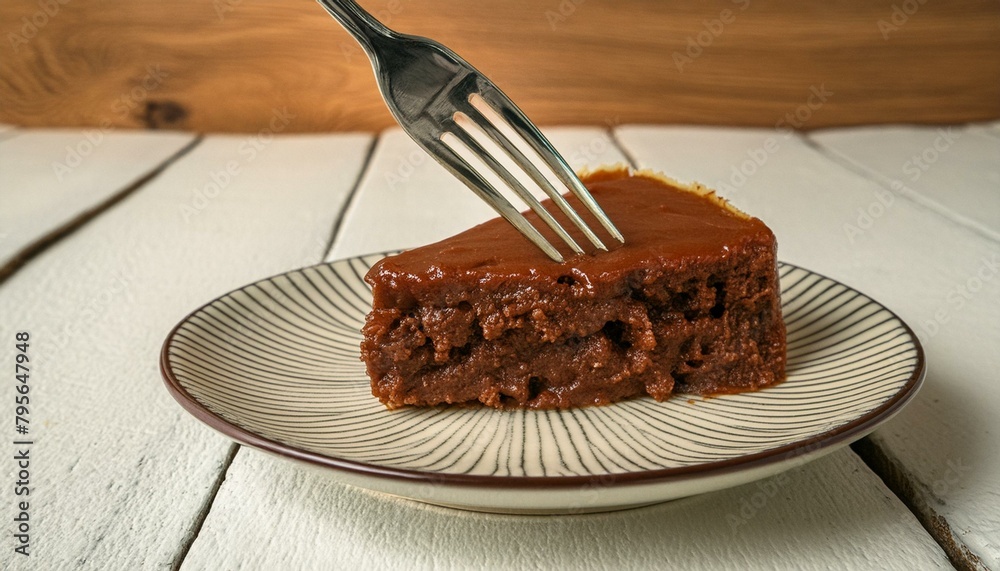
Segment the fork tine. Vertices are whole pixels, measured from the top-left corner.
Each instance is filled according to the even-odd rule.
[[[495,173],[577,254],[581,254],[585,252],[559,223],[541,204],[534,195],[515,178],[510,171],[497,161],[472,135],[467,128],[456,121],[456,125],[461,128],[450,133],[455,136],[464,144]],[[456,116],[472,121],[472,119],[460,111]]]
[[[549,257],[558,263],[562,263],[564,259],[557,249],[550,244],[538,230],[527,221],[522,214],[467,162],[450,147],[440,139],[422,137],[417,141],[448,170],[461,181],[534,244],[544,251]]]
[[[598,249],[607,251],[607,247],[603,243],[569,204],[559,191],[541,172],[532,161],[528,159],[514,143],[505,135],[478,109],[470,103],[465,113],[516,163],[527,172],[532,179],[553,201],[560,209],[586,236]]]
[[[507,125],[531,146],[536,154],[587,208],[613,237],[624,244],[624,238],[559,154],[523,113],[484,76],[451,50],[433,40],[398,34],[387,28],[352,0],[318,0],[325,9],[358,40],[370,59],[384,100],[397,121],[414,140],[531,241],[557,262],[563,262],[562,255],[514,207],[443,139],[450,136],[477,154],[576,252],[583,251],[563,228],[513,176],[482,148],[469,131],[460,128],[454,133],[442,132],[442,126],[454,122],[459,107],[472,107],[476,121],[468,117],[470,124],[477,125],[519,165],[599,249],[607,249],[594,233],[536,166],[537,161],[529,160],[512,142],[492,127]],[[500,116],[496,124],[485,118],[472,100],[476,90],[482,99],[482,108]]]
[[[569,166],[544,136],[514,103],[492,84],[487,84],[480,91],[480,95],[485,103],[491,105],[506,122],[527,142],[552,170],[556,175],[588,209],[614,238],[622,244],[625,239]]]

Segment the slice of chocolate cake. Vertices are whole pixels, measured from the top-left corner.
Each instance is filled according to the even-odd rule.
[[[751,390],[783,380],[785,365],[785,332],[780,309],[775,236],[760,220],[743,214],[701,186],[687,187],[651,173],[614,169],[583,175],[583,181],[626,238],[626,244],[609,252],[571,257],[561,264],[553,262],[502,219],[494,219],[448,239],[381,260],[366,275],[375,299],[365,326],[361,350],[375,394],[387,407],[479,402],[494,407],[561,408],[608,403],[645,394],[662,401],[675,392],[711,394]],[[531,214],[526,215],[537,228],[544,226]]]

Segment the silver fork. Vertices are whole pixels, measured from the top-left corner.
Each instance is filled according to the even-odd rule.
[[[566,162],[537,128],[492,82],[447,47],[426,38],[400,34],[386,27],[352,0],[317,0],[358,41],[370,58],[384,100],[398,122],[413,140],[555,261],[564,262],[563,256],[519,211],[455,149],[463,145],[502,180],[576,253],[584,253],[583,249],[517,178],[483,147],[471,133],[476,127],[505,152],[552,200],[598,250],[608,249],[540,170],[501,130],[502,123],[523,139],[538,157],[585,206],[615,240],[624,243],[624,238]]]

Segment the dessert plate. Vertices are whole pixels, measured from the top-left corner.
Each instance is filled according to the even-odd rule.
[[[580,513],[634,507],[725,488],[766,477],[817,458],[866,435],[893,416],[914,397],[925,373],[922,349],[909,326],[876,301],[836,281],[790,264],[780,264],[783,312],[788,332],[788,374],[785,383],[756,392],[707,398],[678,395],[664,403],[646,397],[606,406],[562,411],[506,411],[469,407],[406,408],[388,411],[373,397],[359,353],[360,329],[370,308],[370,291],[361,278],[381,254],[304,268],[269,278],[225,295],[190,314],[168,335],[161,354],[161,369],[170,393],[195,417],[240,443],[324,469],[331,476],[352,485],[430,503],[473,510],[514,513]]]

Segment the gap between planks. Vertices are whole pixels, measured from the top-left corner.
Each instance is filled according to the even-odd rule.
[[[887,487],[914,515],[928,533],[943,550],[954,567],[963,571],[972,571],[985,568],[981,561],[957,537],[949,522],[917,495],[913,482],[907,477],[905,469],[872,440],[866,436],[850,444],[850,448]],[[796,132],[796,136],[804,143],[835,165],[891,191],[890,187],[879,177],[835,153],[805,133]],[[984,233],[979,229],[943,212],[930,208],[905,195],[900,195],[912,204],[950,222],[971,230],[994,242],[996,238]]]
[[[913,487],[899,466],[888,458],[881,449],[867,437],[852,444],[851,448],[862,460],[914,514],[934,540],[943,548],[954,566],[960,569],[981,569],[981,562],[957,541],[948,523],[929,508],[922,510],[919,499],[913,492]],[[0,269],[0,284],[33,258],[61,239],[71,234],[152,180],[192,150],[204,139],[198,136],[146,174],[103,202],[85,211],[72,220],[48,233],[24,248]],[[232,442],[219,472],[192,527],[190,535],[182,546],[171,569],[180,569],[192,546],[197,539],[229,470],[241,446]],[[381,133],[369,143],[364,163],[334,224],[324,254],[329,252],[337,240],[346,213],[355,199],[362,180],[371,166],[371,160],[381,136]],[[796,133],[800,139],[837,165],[882,185],[881,182],[833,157],[826,148],[802,134]],[[633,168],[637,168],[636,160],[620,141],[614,129],[608,128],[607,132],[610,140]],[[961,223],[948,216],[950,222]]]
[[[178,571],[182,566],[195,542],[198,538],[215,502],[217,496],[226,479],[229,470],[242,446],[233,442],[220,468],[219,473],[207,495],[205,501],[194,522],[189,536],[184,541],[171,568],[172,571]],[[381,138],[381,133],[371,139],[365,154],[364,161],[352,186],[334,223],[328,240],[321,255],[321,260],[325,259],[335,243],[350,205],[354,200],[364,178],[371,165],[371,160],[378,142]]]
[[[634,170],[639,168],[637,160],[620,140],[617,134],[617,130],[613,128],[608,128],[607,131],[609,138],[612,143],[616,148],[626,159],[630,168]]]
[[[880,447],[867,436],[850,444],[851,452],[858,456],[861,460],[887,487],[889,491],[899,499],[921,524],[934,541],[942,548],[952,564],[962,571],[984,569],[981,561],[957,540],[949,523],[921,501],[901,466],[889,458]],[[883,183],[855,165],[839,160],[833,153],[804,133],[795,131],[794,135],[806,145],[812,148],[836,166],[857,174],[883,187]],[[615,129],[609,129],[611,141],[628,161],[633,169],[639,168],[637,160],[620,140]],[[954,223],[962,223],[935,211],[936,216],[941,216]],[[910,202],[926,209],[911,198]]]
[[[880,186],[914,205],[950,222],[972,231],[978,235],[992,242],[1000,242],[998,235],[963,217],[960,213],[954,212],[947,207],[936,204],[932,207],[921,200],[915,199],[906,193],[896,192],[884,177],[870,170],[833,150],[812,138],[808,133],[797,133],[802,142],[819,153],[829,161],[852,173],[856,174]],[[991,135],[981,134],[985,137],[991,137]],[[934,199],[926,199],[932,202]]]
[[[372,162],[372,158],[378,143],[382,138],[382,131],[370,140],[369,146],[365,154],[364,161],[353,184],[333,225],[331,233],[322,253],[321,262],[327,259],[330,254],[342,228],[346,214],[350,209],[355,199],[362,182],[367,174]]]
[[[981,560],[974,554],[956,536],[954,531],[946,518],[937,514],[933,508],[917,494],[914,484],[908,478],[904,467],[885,453],[885,451],[869,438],[865,437],[851,444],[850,448],[883,482],[887,487],[914,515],[923,527],[940,546],[956,568],[963,571],[971,571],[987,569]]]
[[[171,566],[171,571],[179,571],[192,546],[197,539],[228,473],[228,471],[241,447],[238,443],[232,442],[216,478],[206,497],[205,501],[194,522],[190,533],[183,543],[174,562]]]
[[[199,135],[140,177],[103,201],[83,211],[73,218],[26,245],[13,255],[4,265],[0,266],[0,286],[23,266],[61,240],[69,236],[126,198],[157,177],[168,168],[192,150],[202,141],[203,137]]]
[[[921,507],[920,501],[900,467],[890,460],[881,449],[866,437],[850,445],[851,449],[888,488],[914,515],[933,539],[945,552],[954,566],[959,569],[975,569],[982,568],[981,562],[957,541],[950,525],[927,506]],[[189,538],[182,547],[172,569],[180,569],[207,518],[240,446],[234,442],[196,520]],[[373,154],[382,137],[381,133],[369,143],[364,163],[334,224],[324,253],[328,254],[338,239],[346,214],[356,199],[358,190],[371,165]],[[797,137],[836,165],[882,185],[878,180],[837,159],[824,147],[803,134],[796,133]],[[608,128],[607,132],[612,143],[626,159],[632,168],[638,168],[636,160],[620,141],[614,129]],[[962,224],[952,218],[937,214],[954,223]],[[178,154],[182,154],[189,149],[184,149]]]

